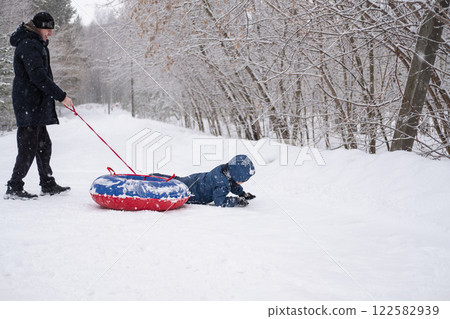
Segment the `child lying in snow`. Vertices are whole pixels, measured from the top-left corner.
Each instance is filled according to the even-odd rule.
[[[245,192],[240,184],[246,182],[251,176],[255,174],[255,169],[251,160],[245,155],[237,155],[227,163],[218,166],[209,172],[193,174],[185,177],[180,177],[176,176],[175,179],[179,180],[188,186],[191,196],[187,202],[191,204],[207,204],[213,201],[216,206],[227,207],[234,207],[236,206],[243,207],[248,205],[248,201],[256,197],[254,195]],[[151,174],[155,176],[169,177],[170,176],[159,174]],[[239,196],[235,197],[227,196],[229,192]]]

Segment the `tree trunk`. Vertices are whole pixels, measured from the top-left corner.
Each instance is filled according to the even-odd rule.
[[[449,5],[450,0],[441,0],[436,2],[436,12],[429,12],[427,15],[420,28],[416,45],[415,54],[412,61],[406,85],[403,96],[402,105],[399,113],[392,144],[391,151],[402,150],[411,151],[416,137],[419,123],[432,71],[431,68],[434,64],[441,37],[443,30],[443,24],[436,16],[439,12],[439,6],[446,9]]]

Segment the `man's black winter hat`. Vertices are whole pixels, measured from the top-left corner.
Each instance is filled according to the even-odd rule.
[[[53,18],[49,13],[45,12],[39,12],[34,16],[32,20],[34,24],[37,28],[46,29],[54,29],[55,23]]]

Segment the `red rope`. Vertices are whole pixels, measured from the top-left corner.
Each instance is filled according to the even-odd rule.
[[[65,107],[74,113],[74,115],[78,116],[99,138],[104,144],[108,146],[113,153],[132,171],[134,175],[137,175],[135,171],[127,164],[113,148],[96,132],[75,110],[75,106],[69,107],[65,105],[64,104]]]

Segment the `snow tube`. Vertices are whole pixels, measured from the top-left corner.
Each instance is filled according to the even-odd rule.
[[[157,176],[139,175],[115,174],[113,170],[108,168],[112,174],[101,176],[95,179],[90,189],[90,193],[94,201],[101,206],[111,209],[131,211],[146,210],[165,211],[178,208],[186,203],[190,195],[188,187],[180,181],[173,179],[174,175],[169,179]]]

